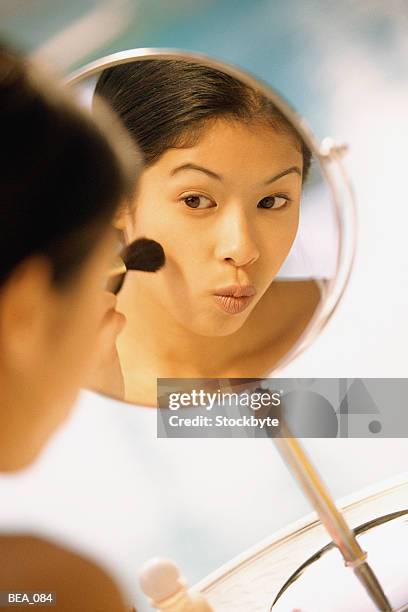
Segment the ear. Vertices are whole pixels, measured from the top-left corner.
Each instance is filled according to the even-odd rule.
[[[113,220],[113,224],[114,228],[124,232],[129,227],[129,223],[131,223],[132,219],[132,204],[129,199],[125,199],[118,208],[116,212]]]
[[[134,228],[134,212],[132,208],[133,204],[130,200],[125,200],[118,209],[114,217],[113,221],[113,225],[116,230],[120,233],[120,243],[126,244],[130,241],[133,234]]]
[[[5,366],[14,370],[24,371],[36,364],[41,357],[41,350],[44,343],[46,329],[52,321],[52,314],[55,303],[56,295],[52,288],[52,271],[50,262],[44,257],[36,256],[28,259],[21,263],[12,273],[0,291],[0,332],[1,358]]]
[[[127,217],[126,211],[121,208],[116,212],[115,216],[113,220],[113,224],[114,228],[122,232],[126,230],[127,225],[127,221],[126,217]]]

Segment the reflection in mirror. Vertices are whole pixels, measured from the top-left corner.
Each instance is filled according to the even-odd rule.
[[[129,270],[118,294],[117,308],[127,319],[116,340],[114,368],[120,369],[123,382],[120,393],[107,376],[90,384],[104,393],[147,406],[156,406],[156,381],[157,377],[186,378],[262,377],[269,376],[303,338],[323,301],[338,266],[339,228],[330,189],[299,129],[282,111],[264,85],[256,86],[216,65],[179,56],[149,59],[145,57],[108,67],[79,82],[80,91],[91,100],[95,93],[110,104],[140,148],[146,164],[132,202],[126,203],[115,223],[126,245],[145,235],[163,245],[167,264],[154,274]]]

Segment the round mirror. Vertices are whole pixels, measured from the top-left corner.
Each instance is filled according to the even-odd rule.
[[[272,88],[241,70],[203,55],[163,49],[141,49],[116,53],[85,66],[70,77],[68,82],[77,90],[85,103],[95,108],[94,99],[101,98],[113,109],[139,148],[145,162],[133,200],[125,202],[114,223],[118,231],[118,251],[128,253],[141,237],[157,241],[164,250],[165,262],[155,273],[129,268],[116,285],[118,310],[127,320],[106,351],[90,387],[107,395],[145,406],[156,406],[156,378],[217,378],[268,377],[280,370],[316,337],[333,312],[346,285],[352,265],[354,246],[354,212],[351,191],[340,160],[345,149],[327,138],[320,144],[300,117]]]
[[[329,609],[334,612],[341,612],[346,609],[351,609],[355,612],[367,612],[378,609],[357,579],[345,564],[333,542],[331,542],[308,559],[289,579],[282,587],[271,606],[269,612],[286,612],[290,610],[313,610],[317,612],[323,612]],[[395,612],[402,612],[408,610],[406,582],[406,572],[401,569],[406,567],[408,534],[407,520],[408,510],[402,510],[370,521],[356,528],[355,533],[364,551],[368,551],[371,564]]]

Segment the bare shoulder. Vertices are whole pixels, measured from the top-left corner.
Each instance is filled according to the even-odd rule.
[[[280,315],[280,321],[283,327],[294,322],[294,318],[299,321],[308,321],[311,317],[316,309],[322,297],[321,290],[317,281],[313,279],[305,280],[279,280],[272,283],[260,302],[259,315],[267,316],[269,314]]]
[[[306,280],[279,280],[273,282],[255,308],[243,330],[247,339],[246,343],[248,360],[245,364],[248,370],[254,375],[264,375],[285,355],[301,336],[311,319],[321,300],[322,294],[318,283],[314,279]]]
[[[63,612],[122,612],[129,612],[130,606],[126,605],[123,597],[116,585],[109,575],[94,563],[75,553],[48,541],[27,535],[11,535],[9,536],[0,536],[0,590],[23,592],[27,591],[40,592],[56,592],[57,601],[56,610]],[[26,606],[13,606],[13,610],[27,610]]]

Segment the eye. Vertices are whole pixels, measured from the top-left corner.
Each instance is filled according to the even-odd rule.
[[[278,195],[276,196],[268,196],[264,198],[259,201],[257,207],[267,209],[279,209],[285,207],[289,201],[288,197]]]
[[[204,196],[195,194],[191,194],[182,198],[182,200],[189,208],[198,209],[205,209],[210,208],[215,206],[214,202],[208,198]]]

